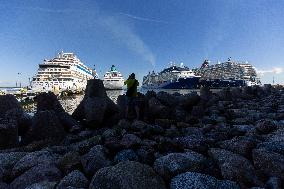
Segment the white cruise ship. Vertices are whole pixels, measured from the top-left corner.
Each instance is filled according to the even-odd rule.
[[[44,60],[44,62],[40,64],[37,73],[33,78],[31,82],[31,87],[33,91],[38,92],[42,92],[51,91],[55,92],[68,91],[81,91],[85,89],[87,84],[87,80],[95,78],[98,78],[96,71],[89,68],[80,61],[74,53],[66,53],[60,52],[57,56],[52,59],[48,60]]]
[[[106,89],[115,90],[117,90],[122,89],[122,88],[124,84],[124,79],[122,75],[119,71],[118,72],[116,68],[113,64],[111,68],[111,69],[105,73],[103,81],[104,85]]]

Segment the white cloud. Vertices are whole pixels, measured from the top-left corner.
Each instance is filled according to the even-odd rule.
[[[119,13],[119,14],[127,17],[133,19],[141,21],[153,22],[160,23],[168,24],[168,22],[160,20],[150,18],[140,17],[133,15],[125,13]]]
[[[140,55],[145,61],[149,63],[153,66],[155,65],[155,57],[151,50],[150,49],[145,43],[139,35],[134,32],[134,31],[127,23],[112,16],[104,16],[106,17],[102,17],[101,22],[112,34],[113,36],[123,43],[132,51]]]

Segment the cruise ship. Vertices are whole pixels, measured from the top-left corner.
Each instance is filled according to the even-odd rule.
[[[81,91],[85,89],[87,84],[87,80],[95,78],[98,78],[96,71],[88,67],[81,62],[74,53],[68,53],[60,52],[57,56],[49,60],[44,60],[39,66],[37,74],[32,78],[31,85],[32,90],[36,92],[56,91],[60,92],[65,91]]]
[[[158,88],[167,89],[190,89],[199,88],[199,81],[200,77],[182,63],[178,66],[172,63],[171,63],[169,67],[158,73],[153,72],[148,74],[149,75],[144,76],[143,80],[142,85],[143,88],[154,89]]]
[[[110,71],[107,71],[104,76],[103,81],[103,83],[106,89],[111,90],[118,90],[122,89],[122,88],[124,84],[124,79],[122,75],[116,68],[114,65],[112,65]]]
[[[142,88],[150,88],[157,89],[161,88],[166,89],[197,89],[203,86],[206,86],[212,88],[235,87],[247,86],[256,85],[260,85],[260,79],[257,75],[255,68],[247,62],[233,61],[229,58],[226,62],[209,65],[210,61],[206,60],[203,63],[200,68],[189,69],[181,64],[180,66],[172,65],[168,68],[159,73],[155,73],[154,71],[143,78]]]
[[[255,68],[250,64],[248,62],[234,61],[230,58],[228,60],[222,63],[218,62],[217,64],[209,65],[210,61],[209,60],[205,60],[200,68],[193,69],[194,73],[199,75],[201,76],[200,83],[201,86],[208,86],[212,88],[231,87],[246,86],[259,85],[261,84],[260,79],[257,75]]]

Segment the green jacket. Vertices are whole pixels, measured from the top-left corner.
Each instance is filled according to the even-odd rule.
[[[136,97],[137,95],[137,87],[139,86],[139,82],[135,79],[127,79],[124,83],[124,85],[127,85],[127,89],[131,94],[127,96],[133,97]]]

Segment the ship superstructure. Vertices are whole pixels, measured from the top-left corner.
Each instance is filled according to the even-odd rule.
[[[147,76],[144,76],[143,80],[142,87],[147,88],[153,88],[174,89],[186,89],[197,88],[198,86],[198,82],[200,78],[200,76],[196,75],[192,70],[185,66],[181,62],[180,66],[174,65],[176,64],[171,64],[169,67],[158,73],[153,72],[148,74]]]
[[[107,71],[104,76],[103,81],[103,83],[106,89],[115,90],[117,90],[122,89],[122,88],[124,84],[124,79],[122,75],[116,68],[114,65],[112,65],[110,71]]]
[[[209,61],[205,60],[201,67],[196,69],[193,69],[194,73],[200,75],[201,77],[201,81],[203,84],[207,82],[208,83],[204,85],[207,85],[211,82],[215,82],[217,88],[220,84],[220,87],[230,86],[235,86],[254,85],[258,85],[260,84],[260,80],[257,76],[256,70],[255,69],[252,65],[247,62],[232,61],[230,58],[226,62],[222,63],[218,63],[213,65],[209,65]],[[231,81],[231,85],[230,84]]]
[[[87,84],[87,80],[95,78],[99,78],[95,70],[91,69],[82,63],[77,57],[74,53],[68,53],[60,52],[57,56],[49,60],[45,59],[43,63],[39,64],[38,72],[33,78],[31,82],[31,87],[33,91],[61,91],[76,90],[81,91],[85,89]]]

